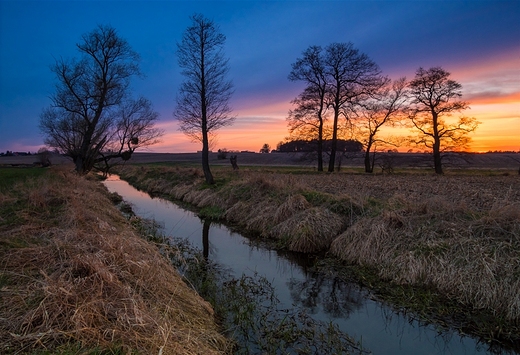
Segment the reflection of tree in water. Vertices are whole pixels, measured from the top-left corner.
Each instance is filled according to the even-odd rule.
[[[320,312],[320,306],[324,313],[334,318],[348,318],[353,311],[360,308],[366,299],[366,295],[361,292],[359,286],[355,283],[348,282],[338,276],[333,266],[327,266],[326,264],[320,263],[318,258],[314,258],[304,254],[291,252],[284,250],[277,250],[276,252],[279,258],[290,261],[292,265],[300,269],[305,276],[305,281],[290,278],[287,283],[294,305],[304,307],[306,314],[315,314]],[[260,245],[265,248],[270,247],[257,242],[251,244],[252,247]]]
[[[306,279],[302,281],[291,279],[287,283],[293,300],[295,305],[304,307],[308,313],[313,314],[317,313],[321,305],[324,313],[336,318],[348,318],[351,312],[359,308],[363,305],[364,298],[355,284],[345,282],[337,277],[331,276],[318,272],[313,272],[306,275]]]
[[[202,242],[203,250],[203,256],[207,263],[208,260],[209,254],[209,228],[210,230],[211,221],[204,219],[203,222]]]

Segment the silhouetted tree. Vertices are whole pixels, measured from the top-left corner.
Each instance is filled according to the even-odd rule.
[[[329,78],[328,101],[329,106],[332,107],[333,113],[332,143],[330,155],[328,171],[333,173],[337,148],[338,130],[339,117],[342,116],[348,121],[350,120],[356,104],[365,99],[375,90],[381,86],[381,81],[386,80],[382,76],[379,68],[367,55],[354,48],[352,43],[333,43],[326,48],[326,59],[325,61],[326,73]]]
[[[293,81],[304,81],[307,85],[304,91],[291,103],[297,107],[290,111],[287,119],[290,133],[300,139],[315,140],[318,164],[318,171],[323,171],[323,148],[325,115],[327,107],[326,103],[327,83],[324,65],[324,60],[321,47],[317,46],[312,46],[303,52],[303,56],[292,64],[292,70],[288,78]]]
[[[380,87],[383,80],[379,67],[366,55],[353,47],[352,43],[333,43],[323,49],[317,46],[312,46],[303,53],[303,57],[297,60],[289,77],[292,80],[306,81],[307,85],[303,92],[292,103],[297,105],[296,109],[290,112],[288,119],[290,130],[293,132],[298,129],[306,135],[298,137],[308,140],[317,138],[318,144],[318,164],[320,164],[321,154],[321,145],[325,138],[325,123],[326,119],[331,119],[330,134],[331,143],[328,172],[334,172],[338,139],[340,139],[340,116],[349,121],[358,102],[367,98],[371,92]]]
[[[126,100],[119,105],[116,115],[118,117],[112,137],[106,145],[104,150],[100,151],[98,160],[99,165],[94,166],[106,175],[111,167],[121,162],[121,160],[113,159],[120,157],[122,161],[126,161],[130,159],[132,154],[138,147],[149,146],[158,142],[159,136],[163,134],[163,131],[155,128],[154,124],[158,117],[158,113],[153,110],[150,101],[142,97],[136,100]]]
[[[460,117],[454,122],[450,122],[443,117],[450,117],[454,112],[460,112],[468,108],[467,102],[459,100],[462,86],[458,82],[449,79],[450,73],[439,67],[433,67],[427,70],[420,68],[416,71],[415,77],[409,84],[412,98],[409,111],[409,116],[412,126],[418,133],[418,138],[411,138],[412,143],[432,149],[435,171],[438,175],[443,173],[441,152],[445,151],[463,149],[469,142],[468,133],[475,131],[480,122],[472,117]]]
[[[270,153],[271,149],[269,144],[265,143],[260,150],[260,153]]]
[[[223,48],[226,38],[212,21],[199,14],[191,16],[192,24],[184,32],[181,43],[177,44],[178,65],[183,69],[182,73],[186,80],[181,85],[177,99],[177,105],[173,116],[180,121],[180,129],[193,140],[202,142],[202,163],[205,179],[208,184],[213,184],[214,180],[209,165],[209,135],[223,126],[231,125],[235,118],[231,116],[231,108],[227,105],[232,94],[232,82],[225,79],[229,71],[228,59],[224,58]]]
[[[40,128],[45,136],[45,143],[59,152],[73,159],[77,173],[84,174],[95,168],[106,170],[109,166],[108,161],[115,158],[129,159],[137,148],[157,143],[162,131],[154,127],[158,114],[153,111],[149,102],[145,99],[132,100],[129,96],[129,85],[131,77],[139,74],[138,54],[134,52],[126,41],[118,36],[115,29],[109,26],[100,26],[91,32],[82,36],[82,42],[76,45],[81,55],[79,60],[57,60],[52,69],[58,80],[55,93],[51,96],[52,105],[43,111],[40,117]]]
[[[365,172],[372,173],[373,171],[375,156],[375,147],[380,143],[387,145],[389,142],[379,138],[378,133],[383,125],[391,125],[398,119],[402,118],[401,114],[407,99],[406,92],[406,78],[401,78],[391,83],[388,78],[381,82],[382,86],[371,94],[369,98],[361,103],[358,112],[358,117],[356,120],[356,125],[359,135],[363,137],[363,144],[365,148],[365,156],[364,158]]]

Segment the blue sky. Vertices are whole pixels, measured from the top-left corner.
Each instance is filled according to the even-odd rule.
[[[380,66],[384,74],[394,79],[404,75],[410,80],[418,67],[441,66],[463,85],[464,98],[470,102],[471,113],[483,122],[474,139],[484,147],[497,140],[506,141],[520,136],[520,1],[346,1],[38,1],[0,1],[0,151],[35,151],[44,144],[38,128],[39,114],[50,102],[56,80],[49,68],[57,57],[69,58],[78,56],[75,45],[83,34],[91,31],[99,24],[111,24],[141,56],[141,67],[144,77],[133,81],[132,87],[135,95],[143,95],[152,101],[155,110],[160,113],[160,126],[166,130],[163,142],[151,151],[178,152],[197,151],[200,147],[181,134],[172,118],[177,90],[182,79],[175,55],[176,45],[190,21],[190,15],[200,13],[214,20],[227,37],[225,51],[230,60],[230,78],[234,84],[235,92],[231,104],[237,119],[234,125],[220,130],[217,148],[259,150],[263,142],[274,146],[287,135],[285,120],[291,101],[302,89],[302,84],[287,80],[292,64],[309,45],[327,45],[333,42],[351,42]],[[516,145],[520,151],[520,137]]]

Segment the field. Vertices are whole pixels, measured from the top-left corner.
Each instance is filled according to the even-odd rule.
[[[375,174],[363,174],[361,157],[350,157],[343,161],[341,171],[333,174],[316,172],[313,163],[296,154],[279,154],[237,153],[240,170],[233,171],[228,159],[220,159],[213,152],[210,159],[216,182],[213,186],[205,185],[200,167],[200,154],[172,154],[140,153],[115,171],[140,189],[192,206],[202,217],[215,218],[234,225],[246,234],[271,241],[275,247],[333,258],[341,263],[358,268],[360,282],[386,292],[385,296],[398,306],[455,326],[462,331],[474,334],[486,341],[507,344],[518,351],[520,339],[520,197],[519,154],[472,154],[452,158],[444,175],[435,175],[422,154],[392,154],[395,174],[383,174],[377,169]],[[0,157],[0,165],[30,166],[35,157]],[[74,167],[62,156],[50,160],[67,175]],[[43,203],[41,194],[34,192],[27,195],[37,203]],[[3,201],[11,201],[9,187],[3,186]],[[5,175],[1,182],[10,185],[17,177]],[[41,170],[33,169],[34,174],[39,175]]]
[[[520,167],[520,153],[490,153],[482,154],[462,153],[447,156],[444,166],[447,170],[462,171],[474,169],[484,169],[506,171],[517,173]],[[239,153],[228,153],[226,159],[218,159],[218,153],[210,153],[210,164],[215,165],[230,165],[229,159],[230,155],[237,155],[238,166],[299,166],[314,169],[317,163],[302,153],[276,153],[264,154],[248,152]],[[388,164],[389,159],[396,169],[412,169],[428,170],[431,165],[431,158],[430,154],[406,153],[380,153],[375,164],[375,172],[380,172],[383,159]],[[158,153],[136,152],[128,163],[159,163],[198,164],[201,160],[200,153]],[[38,161],[36,154],[31,156],[0,156],[0,166],[29,166]],[[349,153],[341,159],[343,169],[353,168],[358,169],[363,168],[363,153]],[[51,162],[56,165],[68,164],[72,162],[67,158],[57,155],[52,155]]]

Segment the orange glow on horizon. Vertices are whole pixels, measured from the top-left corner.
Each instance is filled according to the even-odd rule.
[[[503,151],[520,151],[520,60],[520,51],[516,49],[496,58],[466,63],[450,68],[445,68],[452,73],[452,78],[463,85],[463,100],[467,101],[470,108],[461,114],[474,117],[481,123],[475,132],[469,134],[472,140],[468,150],[472,152]],[[222,128],[217,134],[217,140],[212,149],[216,151],[222,148],[238,151],[253,151],[258,152],[264,143],[268,143],[272,149],[289,135],[286,122],[287,115],[292,106],[290,102],[297,94],[287,93],[287,97],[267,98],[259,97],[252,101],[235,103],[237,119],[232,126]],[[148,149],[157,152],[193,152],[201,149],[200,143],[193,143],[179,131],[177,122],[170,121],[159,124],[167,133],[163,138],[163,142]],[[410,130],[402,128],[385,128],[381,135],[410,136]],[[398,150],[405,152],[410,148],[402,147]]]
[[[520,103],[516,100],[517,94],[513,94],[509,99],[499,98],[494,102],[489,99],[480,101],[476,99],[477,104],[470,105],[471,109],[464,111],[465,115],[474,117],[481,123],[475,132],[470,134],[472,141],[469,148],[470,152],[505,151],[520,151]],[[284,140],[289,134],[284,116],[270,116],[259,114],[255,117],[238,117],[232,126],[225,127],[218,131],[216,141],[212,148],[214,151],[225,148],[229,150],[240,151],[251,151],[258,152],[264,143],[268,143],[274,150],[279,142]],[[176,122],[169,121],[158,125],[167,132],[160,143],[148,149],[153,152],[193,152],[201,149],[201,143],[193,142],[180,131]],[[410,130],[402,128],[386,128],[381,134],[399,136],[409,136]],[[401,147],[398,151],[407,151],[409,147]],[[287,102],[287,112],[290,106]]]

